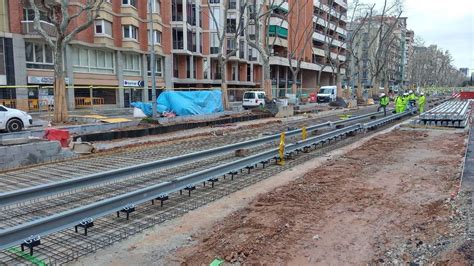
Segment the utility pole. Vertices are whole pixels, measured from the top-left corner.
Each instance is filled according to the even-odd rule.
[[[150,19],[149,24],[150,32],[149,37],[151,38],[150,59],[151,68],[152,98],[152,119],[156,119],[157,115],[156,86],[156,69],[155,50],[154,46],[155,44],[154,37],[153,22],[153,18],[152,1],[154,0],[148,0],[149,12]]]

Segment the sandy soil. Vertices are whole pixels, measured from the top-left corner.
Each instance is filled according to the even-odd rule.
[[[459,237],[463,226],[453,226],[456,216],[456,200],[452,198],[458,187],[466,135],[449,131],[397,131],[375,137],[368,143],[340,157],[328,160],[326,164],[291,182],[259,196],[243,209],[236,211],[200,232],[195,243],[181,248],[171,256],[165,264],[208,265],[214,258],[221,258],[233,263],[256,264],[312,265],[336,265],[378,263],[396,263],[417,261],[413,252],[423,246],[430,247],[443,236]],[[431,257],[423,257],[424,262],[457,263],[461,265],[470,265],[473,252],[472,245]]]

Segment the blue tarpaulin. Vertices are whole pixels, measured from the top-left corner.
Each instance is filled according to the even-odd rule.
[[[160,94],[157,100],[157,108],[159,113],[172,112],[179,116],[190,115],[195,115],[210,114],[224,111],[222,100],[222,92],[219,90],[214,90],[210,91],[206,90],[207,91],[167,91]],[[131,106],[139,108],[148,116],[152,116],[152,108],[150,103],[133,102]]]

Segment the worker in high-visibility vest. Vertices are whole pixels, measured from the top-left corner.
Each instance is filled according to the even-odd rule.
[[[403,93],[403,98],[402,96],[403,102],[403,106],[401,110],[402,113],[406,111],[407,110],[407,106],[409,102],[409,94],[407,93]]]
[[[389,98],[385,93],[381,93],[380,98],[380,103],[379,101],[380,106],[378,107],[377,111],[381,111],[380,110],[382,107],[384,111],[384,116],[386,116],[386,109],[389,104]]]
[[[397,96],[395,100],[395,109],[396,113],[402,113],[403,111],[404,106],[405,102],[404,104],[403,94],[402,96],[401,94]]]
[[[424,112],[424,107],[426,103],[426,97],[423,92],[421,92],[419,97],[418,98],[417,102],[419,110],[419,112],[420,114]]]

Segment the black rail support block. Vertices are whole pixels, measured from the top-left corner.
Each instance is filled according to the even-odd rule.
[[[163,207],[163,202],[167,200],[169,200],[169,196],[165,195],[159,195],[161,196],[156,197],[158,198],[152,199],[152,205],[154,205],[154,200],[159,200],[160,202],[160,206]]]
[[[120,212],[125,213],[126,213],[126,220],[129,220],[130,213],[134,212],[136,210],[135,207],[127,207],[129,208],[125,208],[119,211],[117,211],[117,215],[118,219],[120,216]]]
[[[214,183],[219,181],[219,179],[217,178],[213,178],[209,179],[206,181],[211,182],[211,187],[214,188]]]
[[[235,179],[234,178],[234,175],[237,175],[239,173],[237,171],[233,171],[228,173],[230,176],[231,174],[231,180]]]
[[[265,165],[269,163],[268,159],[267,161],[262,161],[260,162],[262,165],[264,169],[265,167]]]
[[[41,243],[40,239],[38,238],[34,239],[29,239],[24,241],[21,245],[21,250],[24,251],[25,247],[29,248],[30,252],[30,256],[33,256],[33,248],[40,245]]]
[[[189,186],[184,189],[188,191],[188,195],[190,198],[191,194],[191,191],[196,190],[196,187],[194,186]]]
[[[248,166],[244,167],[248,170],[248,174],[250,174],[251,170],[252,169],[256,168],[252,165],[250,166]]]
[[[88,230],[88,228],[90,228],[94,226],[94,225],[93,221],[89,222],[83,222],[81,223],[76,225],[75,228],[75,232],[78,233],[78,229],[79,227],[84,229],[84,236],[87,236]]]

